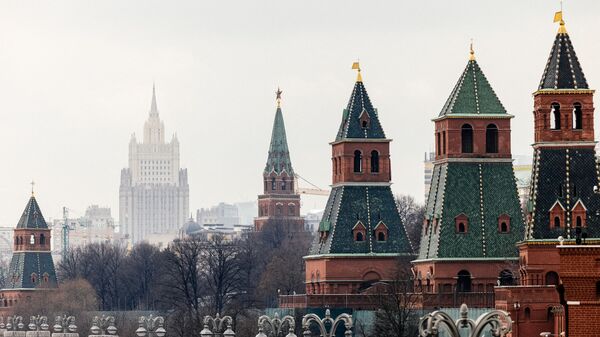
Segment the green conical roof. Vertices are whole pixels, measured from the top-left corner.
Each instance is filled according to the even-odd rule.
[[[471,59],[463,72],[439,115],[441,117],[451,115],[470,115],[493,114],[507,114],[507,112],[498,98],[475,59]]]
[[[290,158],[284,122],[281,108],[277,107],[276,113],[273,126],[271,141],[269,149],[268,158],[265,169],[265,173],[269,173],[273,171],[277,174],[281,174],[284,170],[290,175],[294,174]]]
[[[25,228],[30,229],[47,229],[48,227],[42,214],[38,204],[34,196],[32,195],[28,202],[22,215],[16,227],[17,228],[21,229]]]
[[[343,118],[336,137],[336,142],[345,139],[360,138],[385,139],[385,134],[379,120],[377,110],[373,106],[370,100],[362,80],[362,79],[356,81],[350,98],[346,108],[343,112]],[[369,121],[367,128],[361,125],[361,118],[366,116]]]

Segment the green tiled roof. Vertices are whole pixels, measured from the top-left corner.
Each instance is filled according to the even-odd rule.
[[[389,186],[338,186],[333,188],[328,200],[320,227],[320,231],[327,232],[327,239],[322,242],[317,238],[311,249],[310,255],[329,254],[360,254],[383,253],[406,255],[413,254],[412,248],[401,220],[393,195]],[[366,228],[367,234],[365,240],[361,242],[354,241],[352,230],[359,220]],[[374,229],[381,220],[388,228],[388,239],[384,241],[377,241],[374,234]]]
[[[13,254],[8,273],[6,283],[4,289],[32,289],[40,287],[53,288],[57,288],[57,278],[52,257],[50,252],[17,252]],[[44,274],[48,274],[48,284],[44,283],[43,278]],[[36,275],[36,282],[34,283],[31,276],[34,272]]]
[[[293,170],[290,158],[284,122],[281,108],[277,106],[277,108],[273,125],[272,134],[266,166],[264,172],[269,173],[273,171],[277,174],[281,174],[285,170],[289,175],[293,175]]]
[[[505,114],[507,113],[479,66],[476,60],[469,60],[468,64],[457,82],[439,115],[440,117],[454,114],[469,115],[492,114]]]
[[[34,196],[31,196],[19,221],[16,227],[17,228],[42,229],[47,229],[48,227],[42,214],[38,204]]]
[[[346,109],[344,109],[341,123],[336,137],[336,141],[355,138],[377,138],[384,139],[385,135],[379,120],[377,111],[372,105],[362,80],[356,82]],[[362,128],[361,117],[365,113],[369,120],[369,127]]]
[[[574,238],[574,233],[565,228],[551,229],[549,211],[556,201],[559,201],[568,212],[574,207],[576,202],[580,199],[588,210],[586,217],[586,226],[584,230],[590,238],[600,238],[600,218],[597,212],[600,208],[600,194],[594,192],[594,186],[598,186],[599,180],[595,153],[594,149],[543,149],[537,149],[534,155],[533,175],[530,191],[531,211],[535,211],[532,220],[527,226],[527,239],[556,239],[560,236]],[[567,225],[574,228],[575,224],[570,221],[570,217],[566,215]]]
[[[515,244],[523,238],[524,226],[515,180],[511,163],[472,163],[451,162],[435,165],[429,194],[426,207],[426,218],[430,220],[429,231],[422,230],[419,260],[442,258],[494,258],[515,257],[518,253]],[[468,217],[468,233],[456,233],[455,217],[462,214]],[[504,214],[510,216],[510,233],[502,233],[498,232],[498,217]],[[436,217],[438,219],[437,232],[434,223]]]
[[[549,89],[589,89],[588,84],[570,39],[569,35],[565,32],[559,32],[556,36],[545,68],[539,86],[538,90]]]

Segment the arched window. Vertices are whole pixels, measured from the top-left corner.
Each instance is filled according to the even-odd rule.
[[[45,245],[45,237],[43,233],[41,234],[40,235],[40,245]]]
[[[555,285],[555,286],[559,284],[559,277],[557,273],[552,271],[549,271],[545,276],[545,285]]]
[[[359,173],[362,172],[362,155],[361,151],[357,150],[354,153],[354,171],[355,173]]]
[[[277,205],[276,208],[276,215],[281,216],[282,214],[282,207],[281,205]]]
[[[363,120],[362,123],[362,128],[368,128],[368,122],[365,120]]]
[[[378,173],[379,171],[379,153],[376,151],[374,149],[371,153],[371,172],[374,173]]]
[[[551,106],[550,118],[551,124],[551,129],[555,130],[559,130],[561,127],[560,109],[560,105],[557,103],[552,103]]]
[[[31,281],[32,283],[36,283],[37,279],[37,275],[36,273],[32,273],[31,276]]]
[[[445,154],[446,154],[446,131],[443,131],[442,136],[442,153]]]
[[[600,298],[600,281],[597,281],[596,284],[596,297],[599,298]]]
[[[22,245],[23,245],[23,237],[21,236],[19,236],[19,244]]]
[[[360,242],[364,241],[364,237],[362,232],[358,232],[357,234],[356,232],[356,241]]]
[[[35,244],[35,238],[34,234],[31,234],[30,237],[30,244],[33,245]]]
[[[458,232],[461,233],[465,233],[466,231],[466,227],[464,223],[462,222],[460,222],[458,226]]]
[[[513,285],[514,281],[513,273],[509,270],[507,269],[500,271],[499,277],[500,285],[502,286]]]
[[[438,155],[442,154],[441,149],[441,137],[439,132],[437,133],[436,134],[436,146],[437,144],[436,151],[437,155]]]
[[[502,222],[500,225],[500,232],[503,233],[507,233],[508,231],[508,227],[506,223],[507,222]]]
[[[271,180],[271,188],[272,190],[276,190],[276,179],[273,177]]]
[[[296,215],[295,214],[295,207],[292,203],[291,205],[288,205],[288,214],[292,216]]]
[[[581,216],[577,216],[576,219],[576,227],[582,227],[582,220]]]
[[[43,276],[43,281],[44,283],[48,283],[49,279],[49,275],[48,273],[44,273]]]
[[[555,216],[554,219],[554,228],[560,228],[561,226],[561,222],[559,217],[557,216]]]
[[[470,292],[471,290],[471,276],[469,272],[465,270],[462,270],[458,272],[457,277],[457,292]]]
[[[281,190],[286,190],[287,184],[286,180],[284,178],[281,183]]]
[[[496,125],[494,124],[489,124],[486,129],[486,152],[489,153],[498,153],[498,129]]]
[[[578,130],[582,129],[582,107],[580,103],[575,103],[573,107],[573,129],[577,129]]]
[[[468,124],[464,124],[461,129],[461,137],[462,153],[472,153],[473,151],[473,128]]]
[[[18,239],[18,238],[16,235],[14,238],[14,244],[17,245],[19,244]]]
[[[528,321],[530,320],[531,312],[530,308],[528,307],[527,306],[524,310],[525,320]]]

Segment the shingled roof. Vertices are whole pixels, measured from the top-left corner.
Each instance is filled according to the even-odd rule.
[[[576,54],[569,36],[564,26],[563,21],[555,39],[545,68],[538,88],[539,90],[550,89],[589,89],[588,84]]]
[[[385,139],[385,134],[379,121],[377,111],[372,105],[364,85],[360,78],[356,82],[347,106],[343,111],[343,117],[336,137],[336,141],[355,138],[362,138]],[[365,116],[367,114],[369,121],[368,127],[362,127],[361,118]]]
[[[439,115],[441,117],[452,115],[469,115],[492,114],[508,114],[476,61],[472,56],[442,109]]]
[[[275,172],[277,174],[281,174],[284,170],[290,175],[294,174],[290,158],[284,122],[281,107],[278,106],[276,112],[273,127],[271,141],[269,149],[268,157],[265,169],[265,173]]]
[[[48,227],[42,214],[38,204],[34,196],[32,195],[28,202],[22,215],[16,227],[16,228],[39,229],[47,229]]]

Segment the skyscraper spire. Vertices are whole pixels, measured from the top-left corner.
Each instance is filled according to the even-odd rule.
[[[152,97],[152,99],[150,113],[151,116],[158,116],[158,112],[156,100],[155,85],[153,82]]]

